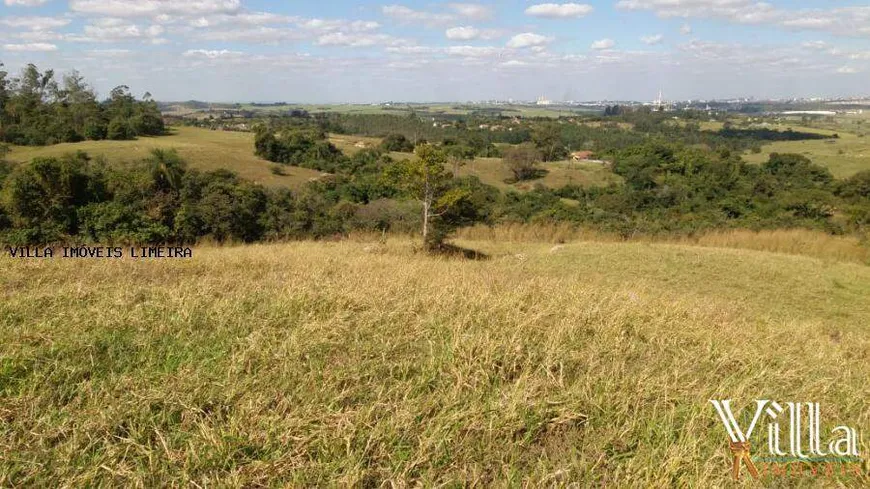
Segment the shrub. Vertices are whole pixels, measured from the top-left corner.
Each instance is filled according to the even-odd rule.
[[[389,134],[382,142],[380,146],[381,149],[388,152],[404,152],[409,153],[414,151],[414,144],[409,141],[404,135],[398,134]]]
[[[127,140],[134,139],[136,135],[132,126],[126,119],[118,118],[111,120],[107,129],[107,138],[111,140]]]
[[[543,176],[547,172],[538,167],[541,160],[541,154],[533,147],[527,145],[523,145],[518,147],[508,149],[504,151],[504,163],[514,176],[510,183],[535,179]]]

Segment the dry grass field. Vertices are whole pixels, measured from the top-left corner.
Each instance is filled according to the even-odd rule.
[[[783,229],[756,231],[736,229],[732,230],[714,230],[691,237],[665,237],[639,236],[630,241],[654,244],[671,244],[718,248],[742,249],[811,257],[830,262],[852,262],[870,266],[870,246],[856,236],[833,236],[824,232],[801,229]],[[545,224],[504,224],[496,226],[481,225],[460,229],[457,234],[461,239],[473,241],[487,241],[505,243],[521,243],[538,242],[556,244],[580,241],[611,243],[625,242],[624,238],[592,229],[580,228],[569,223]]]
[[[431,486],[758,487],[758,482],[730,482],[727,437],[707,399],[729,397],[741,404],[759,398],[821,402],[825,419],[865,429],[870,423],[867,380],[870,375],[870,267],[857,263],[751,250],[648,243],[575,242],[563,245],[460,240],[459,244],[489,253],[489,260],[471,261],[423,256],[408,241],[301,243],[196,249],[190,260],[0,260],[0,487],[139,486],[341,486],[384,487]],[[838,475],[833,478],[801,476],[765,481],[765,487],[866,487],[870,480]]]
[[[472,162],[470,162],[460,169],[460,175],[474,175],[479,177],[482,182],[504,190],[516,190],[525,191],[533,189],[537,185],[541,185],[551,188],[558,188],[570,184],[585,186],[594,185],[606,185],[612,182],[619,182],[621,178],[613,173],[605,165],[594,163],[565,161],[544,163],[540,164],[541,168],[547,170],[547,174],[541,178],[509,185],[506,181],[511,177],[511,173],[500,158],[477,158]]]
[[[243,178],[271,187],[286,187],[297,189],[320,176],[320,172],[298,167],[284,166],[284,175],[276,175],[270,170],[274,164],[253,155],[253,133],[215,131],[191,127],[173,127],[171,135],[154,138],[140,138],[134,141],[89,141],[78,143],[68,143],[42,147],[29,147],[13,146],[8,159],[19,162],[27,161],[35,157],[57,156],[81,150],[95,157],[103,156],[111,162],[134,161],[148,157],[153,148],[176,149],[192,168],[203,170],[228,169],[236,172]],[[557,162],[541,165],[550,171],[544,178],[515,185],[506,184],[504,180],[510,177],[510,173],[498,158],[478,158],[460,171],[462,175],[476,174],[485,183],[504,189],[528,190],[539,184],[554,188],[570,184],[587,185],[596,184],[605,185],[620,178],[601,165],[588,163]],[[365,147],[372,148],[380,144],[381,139],[360,136],[330,135],[330,141],[346,154],[351,155],[362,150],[357,144],[362,142]],[[414,158],[412,153],[391,153],[394,159]]]
[[[285,167],[285,175],[276,175],[271,172],[272,163],[254,155],[253,133],[214,131],[192,127],[173,127],[169,136],[147,138],[143,137],[133,141],[89,141],[78,143],[68,143],[42,147],[25,147],[13,146],[8,158],[13,161],[25,161],[42,156],[59,156],[69,152],[84,151],[94,157],[102,156],[111,162],[134,161],[148,157],[151,150],[155,148],[171,149],[175,148],[191,167],[206,171],[220,169],[228,169],[236,172],[243,178],[271,187],[285,186],[292,188],[299,188],[311,179],[319,177],[320,172],[296,167]]]
[[[376,138],[360,136],[346,135],[330,134],[330,142],[347,155],[351,156],[364,149],[369,148],[375,148],[380,145],[382,140],[380,138]]]

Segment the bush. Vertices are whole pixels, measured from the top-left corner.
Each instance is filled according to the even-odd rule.
[[[541,154],[533,147],[526,145],[510,148],[504,151],[504,163],[513,175],[513,179],[509,183],[518,182],[540,178],[547,173],[538,166],[541,160]]]
[[[402,152],[409,153],[414,151],[414,144],[409,141],[404,135],[398,134],[389,134],[381,143],[380,147],[383,151],[392,152]]]
[[[419,203],[408,201],[398,201],[390,199],[379,199],[357,208],[352,221],[352,226],[356,229],[373,232],[388,232],[414,233],[419,230],[422,223],[421,218],[421,207]]]
[[[136,135],[132,126],[126,119],[118,118],[111,120],[107,129],[107,138],[111,140],[128,140],[135,139]]]
[[[107,138],[107,125],[101,121],[90,119],[85,124],[83,133],[85,138],[89,140],[103,140]]]
[[[135,116],[130,123],[134,135],[158,136],[164,134],[165,130],[164,123],[159,114],[146,113]]]
[[[81,208],[78,212],[82,236],[92,242],[104,244],[160,244],[170,241],[170,230],[164,225],[150,219],[140,211],[126,206],[119,202],[112,201],[90,204]]]

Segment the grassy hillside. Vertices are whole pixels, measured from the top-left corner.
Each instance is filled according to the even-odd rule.
[[[132,141],[89,141],[78,143],[68,143],[42,147],[14,147],[8,157],[11,161],[25,161],[38,156],[58,156],[69,152],[84,151],[93,156],[105,156],[110,162],[138,160],[147,157],[153,148],[175,148],[191,167],[207,171],[223,168],[237,172],[242,177],[269,186],[287,186],[293,188],[300,187],[310,180],[319,176],[319,172],[301,168],[286,168],[285,175],[274,175],[270,169],[272,163],[257,157],[253,153],[253,134],[249,133],[214,131],[190,127],[173,127],[171,135],[153,138],[142,138]]]
[[[816,122],[820,127],[809,127],[800,125],[796,120],[794,124],[783,123],[765,126],[773,130],[784,131],[790,129],[800,132],[818,133],[828,135],[837,134],[839,139],[829,140],[782,141],[764,145],[760,153],[745,152],[744,159],[749,162],[759,164],[768,160],[770,153],[794,153],[806,156],[815,163],[826,167],[838,178],[846,178],[861,171],[870,170],[870,139],[865,137],[866,128],[863,124],[855,124],[856,120],[844,117],[837,117],[834,122]]]
[[[821,401],[825,419],[863,428],[870,425],[866,381],[870,373],[870,267],[755,251],[652,244],[575,243],[570,245],[462,243],[490,253],[488,261],[449,260],[416,255],[408,242],[391,241],[385,244],[342,242],[197,249],[189,261],[29,261],[0,257],[0,422],[0,486],[119,485],[280,486],[447,484],[705,487],[730,485],[727,438],[707,399],[728,396],[741,404],[757,398]],[[805,477],[779,482],[782,487],[838,484],[837,480]],[[856,487],[869,481],[840,479],[842,485]]]
[[[864,137],[849,133],[839,133],[840,138],[836,140],[814,140],[777,142],[762,146],[762,152],[757,154],[747,153],[744,157],[748,162],[759,163],[767,161],[770,153],[795,153],[804,155],[815,163],[826,167],[838,178],[845,178],[861,171],[870,170],[870,138]]]
[[[171,135],[157,138],[140,138],[134,141],[89,141],[78,143],[68,143],[42,147],[27,147],[13,146],[8,158],[13,161],[27,161],[35,157],[46,156],[59,156],[69,152],[84,151],[95,157],[104,155],[110,162],[138,160],[147,157],[153,148],[176,148],[191,167],[207,171],[223,168],[237,172],[241,177],[272,187],[284,186],[292,188],[299,188],[309,181],[320,176],[320,172],[303,168],[286,166],[283,175],[274,175],[270,169],[274,164],[255,156],[253,152],[253,133],[215,131],[191,127],[173,127]],[[619,178],[601,165],[581,163],[561,162],[543,165],[551,172],[541,179],[516,185],[508,185],[503,182],[511,175],[499,159],[479,158],[462,170],[463,175],[473,174],[478,176],[486,183],[505,189],[528,190],[538,183],[555,188],[571,183],[582,185],[595,184],[606,184]],[[349,156],[361,150],[356,144],[361,143],[370,149],[380,144],[380,139],[360,136],[332,135],[329,140]],[[395,159],[414,158],[412,153],[392,153]]]

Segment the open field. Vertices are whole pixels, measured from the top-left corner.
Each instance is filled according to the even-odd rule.
[[[782,229],[758,231],[736,229],[732,230],[715,230],[688,237],[661,237],[643,236],[635,237],[630,241],[651,244],[673,244],[717,248],[742,249],[810,257],[829,262],[851,262],[870,266],[870,245],[853,236],[834,236],[824,232],[801,229]],[[505,243],[528,243],[532,242],[558,244],[581,241],[590,241],[606,243],[622,243],[627,241],[618,235],[575,226],[569,223],[552,224],[503,224],[495,226],[481,225],[460,229],[457,235],[465,240]]]
[[[415,254],[407,241],[389,241],[384,244],[352,242],[263,245],[234,248],[197,248],[189,261],[16,260],[0,257],[0,464],[0,486],[314,486],[451,485],[503,486],[730,487],[727,437],[707,399],[727,397],[742,405],[756,398],[821,401],[825,423],[870,426],[866,382],[870,372],[870,267],[755,251],[671,245],[582,242],[569,245],[461,242],[491,254],[487,261],[458,261]],[[769,487],[865,486],[869,481],[838,475],[835,479],[798,477],[766,482]]]
[[[89,141],[78,143],[68,143],[42,147],[24,147],[14,146],[8,158],[13,161],[25,161],[42,156],[59,156],[69,152],[84,151],[94,157],[103,156],[111,162],[134,161],[148,157],[153,148],[176,149],[191,167],[206,171],[220,169],[228,169],[236,172],[243,178],[272,187],[286,186],[293,188],[300,187],[310,180],[319,176],[319,172],[302,168],[292,167],[285,167],[285,175],[274,175],[269,168],[274,164],[253,155],[253,133],[214,131],[191,127],[173,127],[171,135],[152,138],[142,138],[132,141]]]
[[[870,170],[870,138],[862,137],[849,133],[841,132],[837,140],[816,140],[775,142],[771,144],[763,145],[761,153],[755,154],[748,152],[743,156],[745,160],[752,163],[762,163],[768,159],[771,153],[797,153],[805,156],[815,163],[826,167],[838,178],[845,178],[861,171]]]
[[[285,175],[276,175],[271,172],[272,163],[253,155],[253,133],[214,131],[192,127],[172,127],[172,135],[155,138],[140,138],[134,141],[89,141],[78,143],[68,143],[42,147],[28,147],[14,146],[8,157],[11,161],[27,161],[35,157],[60,155],[81,150],[94,157],[103,156],[111,162],[134,161],[148,157],[150,151],[155,148],[175,148],[191,167],[207,171],[223,168],[235,171],[242,177],[267,186],[299,188],[309,181],[320,176],[320,172],[298,167],[284,166]],[[619,178],[600,164],[588,163],[556,162],[541,165],[551,171],[548,175],[541,179],[514,185],[503,183],[511,175],[498,158],[478,158],[460,171],[464,175],[473,174],[479,176],[483,182],[504,189],[528,190],[539,184],[555,188],[571,183],[581,185],[606,184]],[[371,149],[380,144],[380,138],[332,134],[329,140],[347,155],[352,155],[361,150],[356,144],[361,142]],[[412,153],[391,153],[395,159],[414,158]]]
[[[585,186],[596,185],[606,185],[612,182],[620,182],[620,177],[611,172],[609,168],[601,164],[583,162],[577,163],[569,161],[542,163],[540,167],[549,171],[546,175],[539,179],[512,184],[504,183],[512,175],[500,158],[477,158],[460,169],[460,175],[476,175],[485,183],[504,190],[518,190],[525,191],[530,190],[537,185],[541,185],[552,188],[559,188],[569,184]]]
[[[775,124],[768,124],[764,127],[772,130],[783,131],[789,130],[829,135],[838,134],[840,139],[832,140],[783,141],[763,145],[761,153],[746,152],[743,156],[746,161],[759,164],[767,161],[771,153],[794,153],[804,155],[815,163],[826,167],[838,178],[845,178],[865,170],[870,170],[870,139],[864,136],[868,127],[863,126],[865,120],[856,116],[837,116],[833,122],[819,121],[812,122],[811,125],[803,125],[799,118],[790,118],[793,120]]]
[[[364,149],[369,148],[375,148],[381,144],[382,139],[378,138],[361,136],[348,135],[330,134],[329,141],[347,155],[351,156]],[[356,145],[360,143],[364,144],[365,148],[361,148]]]

